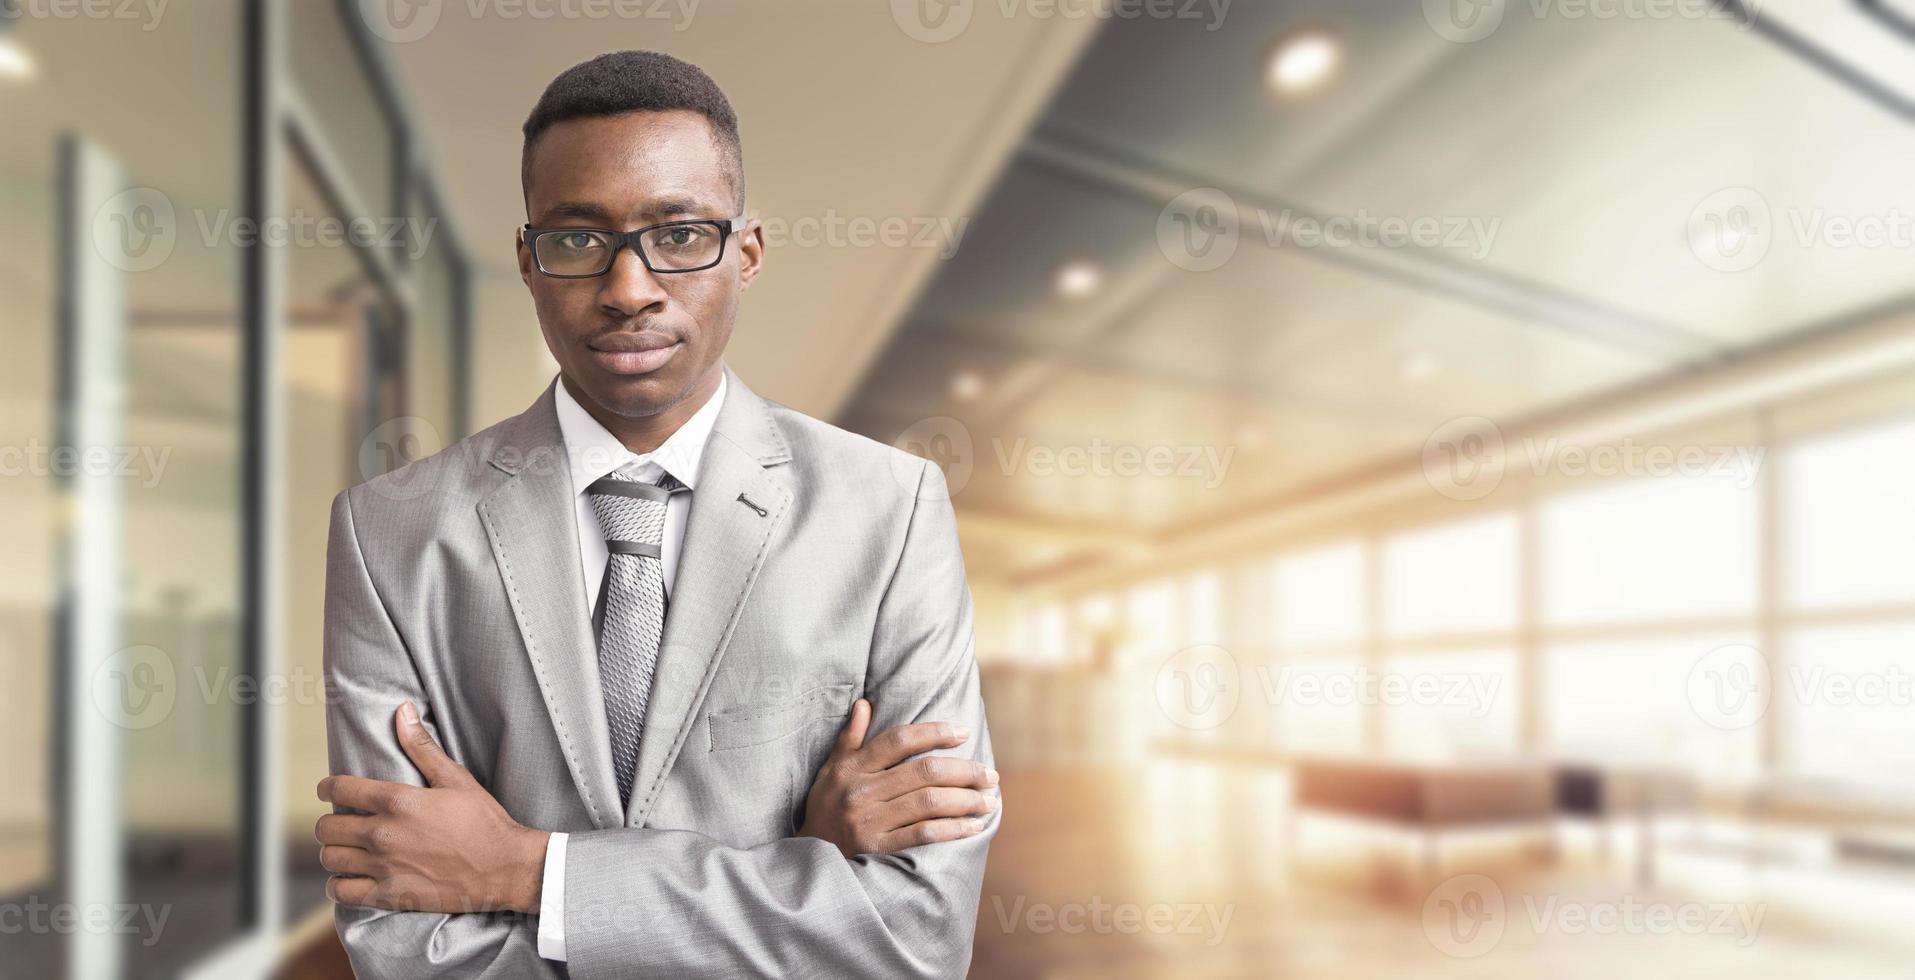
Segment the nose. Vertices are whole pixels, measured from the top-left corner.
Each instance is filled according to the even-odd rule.
[[[605,311],[624,319],[632,318],[649,309],[662,306],[668,297],[658,276],[647,269],[634,249],[629,246],[620,250],[611,267],[601,279],[598,300]]]

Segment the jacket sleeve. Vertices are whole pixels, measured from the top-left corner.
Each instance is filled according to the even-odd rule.
[[[375,588],[360,548],[350,490],[338,494],[332,507],[327,566],[323,645],[330,772],[423,786],[423,778],[400,748],[393,730],[393,716],[401,702],[412,699],[435,738],[440,737],[436,714],[427,700],[415,666]],[[536,918],[507,913],[404,913],[342,904],[334,909],[336,929],[360,980],[447,977],[477,979],[562,977],[557,966],[537,956]],[[338,806],[334,812],[355,812]]]
[[[730,848],[695,832],[642,828],[571,834],[564,889],[569,972],[577,980],[623,977],[962,977],[968,969],[987,850],[1001,820],[1001,807],[974,837],[846,860],[829,841],[787,838],[750,849]],[[970,725],[974,737],[946,753],[991,764],[992,754],[974,658],[972,611],[949,495],[940,469],[924,463],[902,551],[882,598],[869,654],[866,691],[875,708],[871,731],[924,720]]]

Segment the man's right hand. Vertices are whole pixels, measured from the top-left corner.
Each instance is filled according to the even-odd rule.
[[[814,781],[807,798],[805,820],[797,835],[830,841],[847,857],[868,853],[888,853],[920,845],[964,838],[984,830],[987,814],[999,808],[998,797],[984,793],[998,784],[998,772],[977,762],[945,756],[910,757],[930,750],[960,746],[971,736],[967,728],[940,722],[896,726],[866,740],[872,705],[861,697],[853,705],[851,716]]]

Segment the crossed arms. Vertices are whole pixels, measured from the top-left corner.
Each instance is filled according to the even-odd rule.
[[[742,850],[691,831],[631,828],[570,833],[564,888],[567,964],[538,957],[536,922],[545,833],[514,821],[483,786],[439,748],[420,678],[365,568],[348,490],[334,503],[326,600],[329,745],[332,772],[319,791],[336,809],[318,824],[341,936],[358,975],[365,978],[454,977],[845,976],[960,977],[968,964],[985,856],[999,817],[986,790],[994,779],[971,645],[971,612],[951,511],[938,469],[928,466],[896,573],[880,604],[862,701],[811,788],[801,835]],[[417,705],[410,717],[388,713],[400,704]],[[866,740],[880,718],[889,727]],[[956,754],[916,755],[940,747]]]

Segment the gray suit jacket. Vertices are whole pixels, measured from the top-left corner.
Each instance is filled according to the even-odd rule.
[[[495,913],[434,914],[339,907],[336,928],[360,977],[957,977],[967,970],[986,855],[999,815],[977,837],[847,860],[827,841],[792,837],[812,778],[859,695],[874,701],[872,730],[929,719],[968,724],[977,734],[952,754],[992,761],[974,658],[972,612],[948,491],[937,466],[760,398],[733,375],[696,479],[628,810],[620,811],[578,548],[570,476],[550,388],[526,411],[426,459],[338,494],[331,514],[324,644],[331,771],[420,784],[392,731],[397,704],[413,699],[444,746],[525,826],[570,833],[564,896],[568,965],[537,956],[537,918]]]

